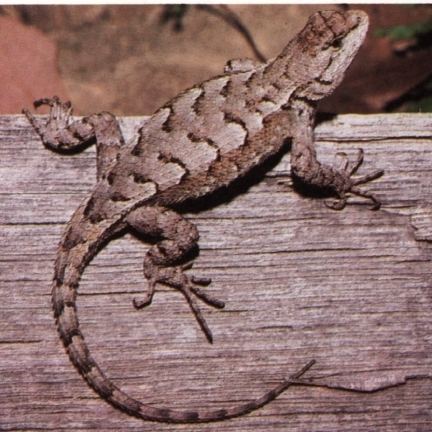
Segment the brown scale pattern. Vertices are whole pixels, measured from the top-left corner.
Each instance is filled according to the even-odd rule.
[[[180,94],[157,111],[140,130],[138,144],[131,149],[126,147],[113,156],[103,148],[120,149],[123,143],[116,120],[110,113],[102,113],[68,125],[70,105],[55,98],[40,100],[38,104],[50,104],[51,112],[48,124],[43,124],[27,111],[27,117],[46,145],[53,149],[72,149],[82,141],[95,137],[105,158],[98,166],[99,181],[91,195],[73,214],[60,244],[55,265],[52,298],[54,313],[60,335],[72,362],[92,388],[112,405],[134,416],[147,420],[176,423],[219,421],[246,414],[270,402],[295,382],[313,365],[311,361],[289,378],[256,400],[221,410],[207,411],[175,411],[168,408],[156,408],[131,398],[110,381],[92,358],[80,329],[75,302],[80,278],[86,266],[106,241],[128,225],[147,233],[159,233],[164,238],[149,250],[145,258],[145,272],[151,287],[152,279],[169,284],[190,296],[193,286],[181,268],[172,264],[194,247],[198,238],[196,227],[169,208],[174,204],[209,193],[230,183],[280,150],[286,137],[292,140],[292,170],[307,180],[332,187],[343,205],[346,192],[362,194],[376,202],[370,194],[360,192],[355,186],[377,177],[376,173],[353,182],[348,174],[320,164],[315,157],[313,138],[314,101],[329,94],[340,81],[363,40],[368,22],[367,16],[358,10],[341,13],[333,11],[314,14],[303,29],[285,48],[277,58],[263,65],[241,62],[231,71],[202,83]],[[188,297],[189,304],[209,341],[212,335],[192,297]],[[194,294],[216,307],[223,307],[222,303],[195,289]],[[182,238],[174,238],[181,232]]]

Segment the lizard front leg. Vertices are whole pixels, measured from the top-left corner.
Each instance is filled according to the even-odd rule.
[[[78,120],[72,121],[72,108],[70,102],[61,102],[59,98],[55,96],[51,98],[40,99],[34,102],[35,108],[44,105],[48,105],[50,109],[48,121],[36,117],[28,110],[24,109],[23,112],[35,130],[39,135],[44,145],[51,150],[61,152],[66,152],[77,151],[86,144],[96,140],[97,156],[97,179],[103,178],[107,173],[116,160],[118,154],[125,143],[117,120],[113,114],[106,112],[91,115]]]
[[[160,283],[178,289],[185,297],[200,326],[210,343],[213,339],[211,331],[196,301],[195,297],[216,308],[221,308],[225,306],[223,302],[212,297],[200,289],[198,285],[207,286],[212,280],[205,278],[198,278],[186,275],[184,271],[192,267],[190,263],[181,265],[183,261],[196,246],[199,236],[197,228],[175,211],[164,207],[156,206],[143,206],[130,213],[125,220],[134,229],[140,233],[161,240],[149,249],[144,259],[144,274],[149,283],[149,291],[143,299],[134,299],[133,303],[136,308],[141,308],[150,304],[155,292],[156,284]]]
[[[294,99],[289,110],[290,122],[293,126],[290,133],[292,141],[291,156],[291,167],[293,175],[307,185],[329,191],[338,199],[325,202],[326,206],[335,210],[340,210],[344,208],[350,193],[367,198],[372,201],[372,210],[380,208],[380,203],[371,192],[361,190],[358,186],[383,176],[384,170],[378,170],[356,178],[352,177],[357,171],[363,162],[363,149],[359,150],[357,159],[352,166],[344,155],[345,161],[338,167],[334,167],[320,163],[317,159],[314,144],[314,138],[313,131],[315,108],[311,103],[301,99]]]

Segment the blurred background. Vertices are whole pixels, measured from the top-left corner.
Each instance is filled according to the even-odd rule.
[[[23,107],[30,107],[34,99],[55,95],[72,101],[76,114],[84,115],[105,110],[121,115],[144,115],[149,114],[184,89],[221,72],[227,60],[233,58],[270,58],[278,54],[295,33],[303,27],[309,15],[320,9],[361,9],[369,13],[371,24],[367,39],[342,84],[333,95],[320,105],[320,111],[335,113],[351,112],[362,113],[408,111],[421,112],[432,111],[432,5],[269,5],[96,5],[0,6],[0,114],[19,113]]]

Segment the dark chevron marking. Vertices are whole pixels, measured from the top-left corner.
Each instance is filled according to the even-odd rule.
[[[141,156],[141,149],[140,142],[139,142],[132,148],[131,153],[132,155],[137,157]]]
[[[227,98],[230,92],[231,83],[230,79],[229,81],[228,79],[222,88],[219,92],[219,93],[222,97]]]
[[[230,112],[228,112],[224,111],[223,116],[224,114],[224,120],[228,123],[234,123],[241,126],[246,133],[246,138],[249,132],[245,122],[242,118]]]
[[[174,163],[180,166],[180,167],[186,171],[187,171],[187,167],[185,165],[183,161],[176,157],[171,154],[168,154],[164,152],[159,152],[158,157],[158,159],[163,161],[166,163]]]
[[[130,198],[120,192],[116,191],[115,191],[110,195],[110,199],[115,202],[122,201],[129,201],[130,199]]]
[[[203,141],[203,139],[192,132],[190,132],[187,134],[187,138],[191,141],[197,143],[195,142],[199,142]]]
[[[257,75],[257,73],[255,70],[247,79],[245,82],[245,85],[247,88],[251,88],[251,85],[252,83],[255,79]]]
[[[174,128],[173,121],[174,113],[173,109],[171,105],[168,105],[164,106],[165,109],[169,109],[169,114],[162,126],[162,130],[167,133],[170,133],[173,129]]]
[[[175,164],[180,167],[183,171],[183,173],[179,180],[180,182],[186,175],[187,177],[190,173],[189,169],[186,166],[184,162],[180,159],[176,157],[171,154],[168,154],[160,151],[157,158],[165,163],[170,163]]]
[[[191,108],[194,113],[198,115],[201,113],[201,106],[203,103],[205,99],[205,93],[204,88],[200,86],[201,87],[197,87],[201,90],[201,92],[192,105]]]
[[[148,177],[139,173],[133,173],[132,176],[134,182],[143,184],[146,183],[151,182],[153,183]]]
[[[207,145],[211,148],[215,150],[215,158],[211,161],[219,160],[221,156],[221,152],[219,147],[217,145],[212,139],[205,137],[201,137],[192,132],[187,133],[187,137],[191,142],[199,144],[205,144]]]

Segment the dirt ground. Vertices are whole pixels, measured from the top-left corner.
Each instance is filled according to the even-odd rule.
[[[149,114],[183,89],[221,72],[228,58],[253,57],[253,52],[240,33],[220,18],[194,6],[189,7],[182,21],[182,30],[176,31],[173,22],[163,23],[161,19],[166,8],[162,5],[26,6],[2,6],[0,11],[6,21],[0,21],[0,71],[1,92],[0,111],[4,113],[18,112],[35,98],[48,96],[57,93],[72,100],[76,113],[83,114],[105,110],[121,115],[140,115]],[[429,76],[431,49],[400,56],[393,41],[376,35],[376,29],[402,23],[423,21],[432,15],[431,6],[377,5],[362,5],[358,7],[370,13],[371,25],[367,40],[351,68],[345,81],[333,96],[322,104],[322,109],[331,112],[382,112],[389,103]],[[276,55],[297,31],[303,27],[309,15],[319,9],[323,9],[323,5],[241,5],[229,5],[251,33],[259,48],[268,59]],[[16,58],[21,58],[19,66],[13,66]],[[337,5],[326,5],[332,9],[343,8]]]

